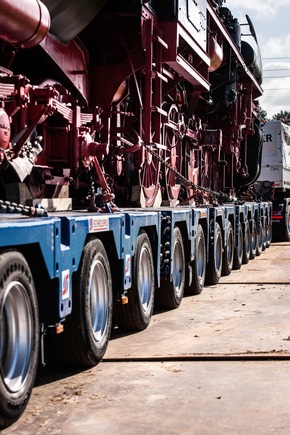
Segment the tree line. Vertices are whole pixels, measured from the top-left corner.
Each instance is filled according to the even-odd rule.
[[[270,118],[265,110],[260,107],[259,108],[259,118],[263,121],[275,120],[279,120],[284,119],[282,120],[290,119],[290,112],[285,110],[281,110],[281,111],[275,114]]]

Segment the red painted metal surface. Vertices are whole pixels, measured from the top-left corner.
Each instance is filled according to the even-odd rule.
[[[50,16],[47,8],[41,1],[35,0],[27,0],[24,2],[20,0],[8,1],[10,0],[1,0],[0,5],[0,38],[9,43],[25,48],[33,47],[41,42],[46,36],[50,26]]]
[[[179,0],[179,8],[172,7],[173,1],[165,11],[155,2],[118,2],[111,0],[95,2],[86,0],[87,9],[77,17],[80,6],[78,1],[56,0],[45,0],[46,7],[37,0],[29,0],[29,8],[24,8],[21,2],[0,1],[2,46],[0,65],[5,74],[0,78],[0,96],[3,110],[11,120],[12,139],[7,145],[3,138],[1,160],[7,159],[11,166],[15,157],[26,167],[13,177],[4,171],[4,183],[17,183],[30,169],[28,186],[32,199],[36,192],[55,195],[60,186],[69,186],[67,195],[78,199],[79,207],[86,203],[92,208],[91,201],[116,203],[122,206],[148,206],[216,203],[218,196],[223,195],[222,201],[237,199],[257,177],[261,144],[254,100],[262,93],[256,70],[243,59],[239,34],[231,34],[239,25],[226,8],[219,11],[219,3],[201,0],[193,4],[187,14],[184,0]],[[8,43],[27,47],[39,43],[35,49],[15,51]],[[45,36],[48,30],[49,12],[52,18],[52,32]],[[39,138],[36,153],[33,143],[35,137]],[[168,11],[177,15],[167,17]]]

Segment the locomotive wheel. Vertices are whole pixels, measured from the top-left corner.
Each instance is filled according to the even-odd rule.
[[[179,119],[179,113],[177,105],[171,105],[168,112],[168,120],[172,123],[173,127],[165,125],[164,130],[164,144],[166,148],[165,155],[165,159],[168,164],[179,173],[183,172],[182,171],[182,136],[179,131],[179,127],[178,123]],[[178,200],[181,187],[180,183],[177,182],[177,175],[169,168],[165,167],[165,182],[166,184],[167,198],[173,206]]]
[[[252,229],[250,243],[250,259],[254,259],[256,257],[257,245],[257,230],[255,221],[253,221],[252,225]]]
[[[226,237],[226,244],[223,252],[222,265],[222,269],[221,274],[224,276],[228,276],[231,272],[233,267],[234,251],[234,243],[233,230],[232,225],[230,221],[227,222]]]
[[[233,270],[238,270],[241,268],[243,261],[243,244],[244,240],[243,237],[243,233],[241,224],[239,224],[238,231],[238,244],[234,249],[233,268]]]
[[[129,296],[127,304],[121,305],[119,303],[115,305],[115,320],[120,329],[136,331],[140,331],[146,329],[150,322],[152,316],[154,305],[155,286],[154,273],[154,268],[153,255],[148,235],[145,233],[141,233],[137,238],[132,267],[132,286],[128,293]]]
[[[245,224],[245,231],[243,241],[243,255],[242,262],[243,264],[247,264],[248,263],[250,259],[251,243],[251,236],[249,224],[247,224],[249,223]]]
[[[219,281],[221,276],[222,264],[223,251],[222,246],[222,235],[220,226],[216,221],[215,226],[215,234],[214,253],[213,258],[210,259],[207,264],[206,270],[205,285],[216,285]]]
[[[173,253],[173,279],[169,281],[170,280],[165,279],[161,279],[161,285],[159,290],[156,295],[156,301],[159,307],[167,309],[173,309],[178,308],[181,303],[184,294],[185,282],[185,260],[184,247],[181,233],[178,227],[175,227],[173,233],[173,241],[172,245]]]
[[[259,234],[257,231],[257,243],[256,252],[256,256],[260,256],[262,252],[263,240],[263,232],[262,223],[260,223],[260,229]]]
[[[187,294],[192,295],[200,294],[202,291],[204,286],[206,269],[206,246],[204,234],[202,226],[198,225],[196,234],[195,247],[195,256],[194,260],[190,263],[191,271],[191,279],[189,279],[189,272],[186,278],[185,290]]]
[[[148,151],[146,149],[145,154],[145,160],[142,166],[140,174],[141,192],[140,202],[142,207],[157,207],[161,205],[162,197],[161,199],[160,180],[160,163],[157,157],[153,155]],[[160,154],[158,150],[154,150],[159,154]]]
[[[183,172],[186,179],[193,183],[197,185],[199,184],[199,160],[197,156],[198,151],[193,149],[192,140],[186,136],[183,142],[184,146],[184,157],[183,162],[184,170]],[[194,204],[194,197],[193,199],[194,192],[193,188],[187,184],[184,186],[186,193],[187,197],[189,198],[188,203],[189,205]]]
[[[10,251],[0,255],[0,280],[1,284],[0,291],[0,405],[0,429],[9,426],[21,416],[27,406],[34,384],[38,361],[39,343],[39,324],[37,300],[33,281],[29,267],[23,256],[15,251]]]
[[[56,336],[55,341],[60,358],[64,362],[74,366],[93,367],[101,360],[105,353],[110,336],[112,321],[112,283],[110,266],[106,251],[101,241],[96,239],[87,243],[83,251],[81,263],[79,270],[73,284],[73,300],[74,300],[72,313],[66,320],[63,333]]]
[[[212,150],[203,148],[202,151],[202,159],[201,180],[201,186],[207,188],[211,188],[212,186],[212,175],[211,171],[212,165]]]

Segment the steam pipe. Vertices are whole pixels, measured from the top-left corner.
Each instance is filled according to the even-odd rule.
[[[46,6],[40,0],[0,0],[0,38],[6,42],[22,48],[30,48],[37,45],[44,39],[48,32],[50,27],[50,15]]]

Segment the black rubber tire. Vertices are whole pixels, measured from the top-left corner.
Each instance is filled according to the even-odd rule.
[[[189,280],[189,273],[187,273],[186,279],[185,290],[186,294],[191,295],[196,295],[201,293],[203,289],[205,280],[206,268],[206,245],[205,238],[202,226],[199,224],[197,228],[196,234],[195,245],[195,256],[194,260],[190,263],[191,272],[191,276]]]
[[[233,229],[232,225],[230,221],[227,222],[226,233],[226,244],[224,248],[223,255],[221,276],[229,276],[233,268],[234,254],[234,240]]]
[[[262,251],[266,250],[267,244],[267,226],[265,220],[266,219],[263,219],[262,232]]]
[[[99,363],[105,354],[110,336],[112,324],[112,306],[113,302],[112,293],[112,282],[110,265],[107,254],[102,242],[98,238],[87,243],[84,248],[79,269],[73,281],[73,299],[72,314],[68,316],[64,324],[64,332],[55,337],[55,343],[57,352],[61,362],[76,367],[92,367]]]
[[[244,249],[243,245],[244,241],[242,228],[241,224],[239,224],[238,231],[238,244],[234,249],[233,268],[233,270],[238,270],[241,268],[243,261],[243,253]]]
[[[207,264],[206,270],[205,285],[214,285],[218,284],[221,276],[223,251],[222,250],[222,234],[220,226],[216,221],[215,226],[215,235],[214,254],[213,258],[210,259]]]
[[[33,387],[37,370],[39,349],[39,319],[37,299],[33,279],[28,265],[22,254],[16,251],[8,251],[0,255],[0,430],[12,424],[22,415],[29,401]]]
[[[252,224],[251,238],[250,241],[250,258],[251,260],[255,258],[256,257],[257,245],[258,241],[257,240],[257,231],[256,224],[254,221]]]
[[[286,242],[290,241],[290,204],[288,204],[288,205],[285,212],[285,224],[284,228],[283,241],[287,241]]]
[[[179,228],[175,226],[173,233],[173,243],[172,247],[173,251],[173,279],[169,281],[170,280],[165,279],[161,279],[160,288],[156,295],[156,302],[159,307],[165,309],[175,309],[179,307],[183,298],[185,286],[185,261],[184,246],[183,242],[182,235]]]
[[[266,244],[266,248],[269,248],[271,244],[272,238],[272,225],[269,223],[267,223],[266,229],[267,233]]]
[[[242,264],[246,264],[248,263],[250,259],[251,243],[251,235],[250,228],[248,223],[245,224],[243,243],[243,253]]]
[[[151,245],[148,235],[144,232],[139,234],[136,243],[132,266],[132,284],[131,288],[128,292],[128,303],[122,305],[120,301],[117,301],[115,305],[114,321],[119,328],[123,330],[138,331],[146,329],[150,323],[154,308],[155,288],[154,261]]]
[[[257,243],[256,252],[256,256],[260,256],[262,252],[263,244],[263,233],[262,224],[260,224],[259,234],[257,231]]]

